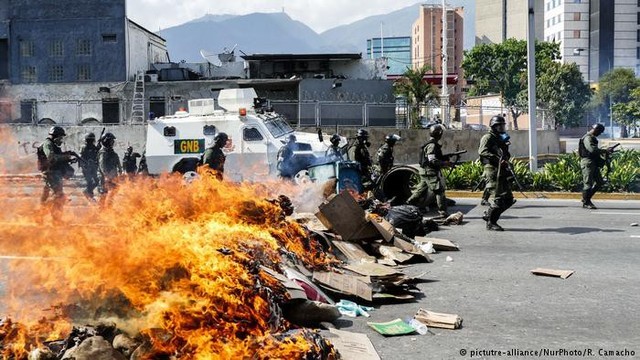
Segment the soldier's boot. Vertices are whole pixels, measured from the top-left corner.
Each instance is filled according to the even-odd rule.
[[[591,198],[594,194],[593,190],[589,189],[591,190],[583,190],[582,194],[582,198],[583,208],[592,209],[597,209],[597,207],[591,202]]]
[[[487,220],[486,229],[490,231],[504,231],[504,230],[501,226],[497,224],[497,222],[502,211],[500,208],[492,207],[488,209],[487,216]]]

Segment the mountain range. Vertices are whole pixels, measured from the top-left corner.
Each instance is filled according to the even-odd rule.
[[[172,61],[202,62],[200,50],[216,53],[233,48],[237,43],[237,49],[245,54],[272,53],[294,54],[305,53],[362,53],[366,56],[366,40],[375,37],[380,37],[381,33],[385,37],[410,35],[412,24],[418,17],[421,4],[430,3],[441,4],[436,0],[431,0],[418,3],[389,13],[372,16],[327,30],[319,34],[303,23],[292,19],[285,12],[271,13],[253,13],[245,15],[209,14],[180,25],[162,30],[157,33],[167,40],[167,47]],[[475,0],[448,0],[448,6],[464,6],[464,49],[472,47],[475,40]]]

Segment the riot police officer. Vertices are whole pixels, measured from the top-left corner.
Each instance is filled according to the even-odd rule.
[[[63,179],[68,178],[73,175],[73,170],[69,164],[74,161],[74,156],[72,152],[64,152],[60,149],[67,132],[60,126],[54,126],[49,129],[48,135],[43,144],[37,149],[38,161],[38,167],[42,174],[45,183],[41,197],[41,202],[44,211],[49,206],[53,222],[57,223],[61,221],[63,207],[66,200],[63,189]],[[47,202],[51,192],[53,192],[53,198],[50,204]]]
[[[328,160],[333,161],[342,161],[344,160],[342,152],[340,147],[339,144],[341,140],[340,136],[337,134],[333,134],[330,139],[331,146],[326,150],[325,156]]]
[[[102,196],[100,201],[104,204],[108,193],[116,187],[116,179],[122,172],[122,168],[119,156],[117,154],[114,150],[114,146],[116,138],[112,133],[109,132],[104,134],[101,140],[102,147],[98,154],[98,161],[100,177],[99,191]]]
[[[371,184],[371,172],[372,160],[368,148],[372,145],[369,141],[369,134],[367,130],[361,128],[357,132],[356,137],[356,141],[352,148],[350,155],[353,160],[359,163],[360,167],[362,182],[365,187]]]
[[[613,151],[612,148],[602,149],[598,147],[598,141],[597,136],[603,133],[605,129],[604,125],[598,123],[593,125],[589,131],[580,139],[578,146],[578,150],[581,161],[581,167],[583,179],[582,202],[584,208],[593,209],[597,209],[591,200],[594,194],[601,188],[604,183],[600,170],[605,164],[606,157]]]
[[[428,190],[434,193],[438,210],[439,216],[444,217],[448,216],[445,194],[446,185],[442,172],[442,168],[451,166],[450,161],[442,154],[442,146],[439,142],[443,135],[444,129],[443,125],[435,124],[430,127],[430,140],[421,148],[420,164],[421,168],[420,173],[421,180],[407,201],[407,204],[421,206],[418,204],[423,204]]]
[[[393,153],[394,147],[397,142],[401,140],[400,136],[396,134],[390,134],[385,137],[385,143],[378,149],[377,154],[377,161],[380,168],[380,176],[381,176],[388,172],[394,165],[394,157]]]
[[[212,146],[206,149],[203,155],[202,161],[203,165],[207,165],[214,172],[215,176],[219,181],[223,179],[224,168],[226,157],[222,150],[228,142],[229,138],[227,134],[223,132],[218,132],[214,137],[214,142]]]
[[[102,145],[96,145],[96,135],[92,132],[85,136],[85,143],[81,149],[80,156],[84,160],[78,164],[81,167],[83,175],[85,179],[86,185],[85,189],[83,193],[87,198],[92,199],[94,198],[94,190],[98,185],[99,181],[98,174],[98,153]]]
[[[283,146],[279,150],[277,156],[277,168],[279,177],[286,179],[292,179],[295,175],[298,170],[296,165],[294,162],[294,153],[298,148],[296,135],[290,134],[288,138],[288,142]]]
[[[129,146],[126,151],[123,157],[122,166],[123,164],[124,172],[131,178],[136,174],[138,170],[137,162],[137,158],[140,158],[142,156],[138,153],[133,151],[133,147]]]
[[[515,203],[508,178],[509,175],[507,170],[508,162],[510,158],[508,136],[505,131],[506,123],[504,116],[496,115],[491,118],[489,132],[482,137],[480,143],[478,151],[481,161],[484,165],[484,176],[487,182],[486,187],[490,193],[490,198],[491,202],[488,210],[484,213],[483,218],[486,222],[486,226],[487,230],[496,231],[502,231],[504,230],[497,222],[502,214]]]

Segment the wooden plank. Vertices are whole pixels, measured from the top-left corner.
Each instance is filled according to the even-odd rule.
[[[537,268],[532,270],[531,271],[532,274],[542,276],[559,277],[563,279],[565,279],[572,275],[575,272],[572,270],[561,270],[553,269],[541,268]]]

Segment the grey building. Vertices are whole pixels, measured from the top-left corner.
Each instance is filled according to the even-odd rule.
[[[150,32],[127,18],[125,0],[78,0],[71,3],[46,0],[0,0],[0,95],[4,98],[0,104],[1,122],[16,122],[75,123],[87,120],[116,123],[124,119],[125,113],[124,104],[132,95],[117,91],[127,82],[134,80],[136,73],[148,70],[153,62],[168,61],[164,39]]]

